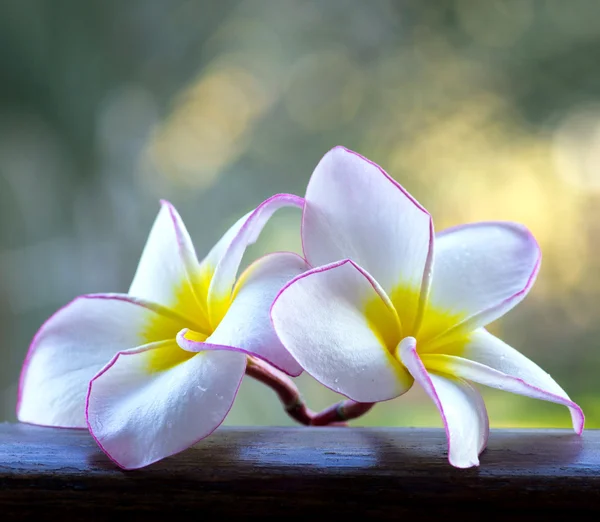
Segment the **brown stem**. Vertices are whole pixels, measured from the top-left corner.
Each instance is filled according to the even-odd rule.
[[[271,388],[276,392],[286,411],[289,416],[301,424],[306,425],[312,425],[313,412],[307,407],[301,397],[298,389],[288,376],[282,372],[262,361],[253,357],[248,357],[246,374]]]
[[[289,416],[301,424],[309,426],[347,426],[347,421],[361,416],[373,407],[374,403],[360,403],[350,400],[346,400],[332,406],[316,414],[307,407],[303,400],[297,387],[287,375],[265,362],[257,358],[248,356],[246,374],[273,389],[278,396]]]
[[[350,400],[345,400],[331,406],[313,416],[312,421],[312,426],[321,426],[332,425],[336,423],[345,423],[350,420],[357,418],[366,413],[374,406],[374,403],[361,403]]]

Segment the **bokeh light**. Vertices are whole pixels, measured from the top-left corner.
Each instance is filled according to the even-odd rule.
[[[596,64],[600,49],[600,2],[589,0],[496,0],[406,1],[231,0],[209,3],[198,0],[150,0],[129,2],[65,1],[51,9],[41,0],[0,4],[0,39],[4,77],[0,85],[0,351],[0,418],[13,421],[18,374],[28,345],[39,325],[56,309],[80,293],[127,290],[161,197],[171,199],[186,221],[200,254],[205,253],[235,219],[277,191],[302,194],[314,166],[328,149],[342,143],[381,164],[432,212],[437,230],[460,223],[487,220],[515,220],[528,226],[541,244],[544,259],[538,281],[527,300],[490,328],[547,370],[586,411],[588,427],[600,427],[600,385],[596,376],[600,363],[600,271],[600,72]],[[493,426],[569,426],[569,415],[561,407],[484,389]],[[415,389],[403,397],[378,406],[357,424],[441,425],[437,411],[421,390]],[[245,382],[227,424],[290,424],[271,392],[253,382]],[[269,223],[261,240],[248,251],[244,263],[270,250],[300,250],[298,213],[285,211]],[[298,382],[312,408],[324,407],[338,398],[305,375]]]

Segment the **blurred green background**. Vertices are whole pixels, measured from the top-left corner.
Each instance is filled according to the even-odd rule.
[[[600,310],[600,67],[600,2],[595,0],[380,1],[340,0],[186,0],[9,0],[0,2],[0,326],[0,419],[13,420],[18,374],[29,343],[39,325],[57,308],[81,293],[127,290],[162,197],[171,200],[181,213],[202,256],[236,218],[276,192],[303,193],[312,170],[326,150],[341,143],[380,164],[432,212],[437,230],[460,223],[484,220],[514,220],[526,224],[538,238],[545,256],[538,282],[526,300],[490,329],[546,369],[585,410],[588,427],[600,427]],[[569,426],[569,415],[564,407],[485,389],[492,426]],[[376,407],[356,424],[441,426],[438,412],[421,390],[414,389],[404,396]],[[245,382],[227,424],[290,424],[272,393],[253,382]],[[259,243],[250,249],[246,261],[266,250],[300,249],[297,213],[285,211],[272,220]],[[320,409],[339,398],[304,375],[297,381],[311,407]]]

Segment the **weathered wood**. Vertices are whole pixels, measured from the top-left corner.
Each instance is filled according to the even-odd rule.
[[[117,512],[132,518],[165,520],[169,516],[203,521],[230,515],[245,518],[262,516],[292,517],[309,515],[334,516],[358,515],[383,520],[398,520],[411,513],[421,520],[443,516],[477,518],[484,513],[486,518],[508,517],[512,520],[546,519],[550,515],[591,515],[600,513],[600,431],[587,431],[582,438],[563,430],[493,430],[479,468],[458,471],[447,463],[444,431],[432,429],[315,428],[222,428],[192,449],[141,470],[121,471],[106,458],[85,431],[52,429],[22,425],[0,424],[0,519],[64,517],[91,520],[114,518]]]

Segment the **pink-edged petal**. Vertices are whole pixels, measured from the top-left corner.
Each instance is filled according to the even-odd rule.
[[[485,325],[502,316],[524,298],[535,281],[541,262],[541,254],[538,244],[526,228],[516,223],[490,222],[465,225],[444,231],[436,237],[433,278],[422,330],[418,336],[421,342],[438,337],[448,330],[468,332]],[[439,320],[443,315],[447,320]]]
[[[20,421],[35,424],[60,427],[85,428],[85,398],[90,379],[118,352],[134,348],[142,344],[160,340],[170,335],[173,339],[182,326],[179,318],[161,307],[135,299],[123,294],[97,294],[78,297],[55,313],[39,330],[33,340],[25,360],[20,378],[17,409],[17,416]]]
[[[270,308],[273,301],[283,286],[293,278],[309,269],[307,263],[298,255],[291,253],[273,253],[258,259],[243,273],[235,287],[233,300],[226,314],[212,335],[206,339],[205,343],[239,347],[248,353],[259,357],[292,376],[298,376],[302,371],[301,367],[279,341],[271,323]],[[195,332],[185,332],[177,338],[181,348],[192,351],[199,351],[194,347]]]
[[[411,387],[412,379],[391,353],[399,339],[399,323],[387,297],[359,267],[348,259],[327,266],[314,269],[299,276],[286,285],[275,300],[271,309],[271,316],[276,333],[283,344],[306,371],[326,386],[358,402],[375,402],[399,396]]]
[[[152,228],[145,246],[128,294],[177,310],[186,317],[188,325],[205,332],[210,331],[206,307],[206,296],[210,274],[205,274],[201,271],[191,239],[183,222],[173,205],[166,201],[161,201],[161,208]]]
[[[398,299],[397,307],[404,331],[412,331],[427,292],[433,244],[433,225],[429,213],[380,167],[354,152],[342,147],[336,147],[324,156],[313,173],[306,192],[302,226],[302,235],[304,251],[307,261],[314,267],[349,258],[368,272],[381,286],[394,302]]]
[[[86,407],[86,417],[91,434],[105,453],[119,466],[126,469],[140,468],[184,450],[212,433],[223,421],[231,407],[244,374],[246,365],[246,355],[232,351],[208,351],[197,354],[189,359],[166,370],[155,372],[150,369],[156,350],[181,350],[174,341],[167,346],[161,344],[143,347],[134,352],[119,353],[90,383]]]
[[[403,363],[414,378],[424,389],[436,405],[442,417],[448,440],[448,458],[451,465],[460,468],[466,468],[479,465],[479,454],[485,449],[489,432],[489,425],[487,413],[483,400],[479,392],[462,379],[427,371],[418,354],[416,348],[416,340],[410,336],[400,342],[399,354]]]
[[[261,203],[257,208],[242,219],[238,221],[226,235],[229,244],[222,240],[218,245],[220,257],[215,267],[208,294],[208,306],[212,326],[216,327],[224,315],[231,298],[231,294],[234,286],[238,269],[247,246],[255,242],[266,224],[273,214],[278,210],[285,207],[291,207],[302,208],[304,201],[301,197],[288,194],[278,194]],[[216,258],[214,251],[210,258]]]
[[[552,378],[549,374],[532,361],[484,329],[479,329],[471,335],[469,342],[457,352],[461,356],[436,354],[424,355],[422,359],[427,368],[452,374],[477,383],[533,398],[552,402],[566,406],[570,412],[575,433],[581,434],[584,427],[584,415],[581,409]]]

